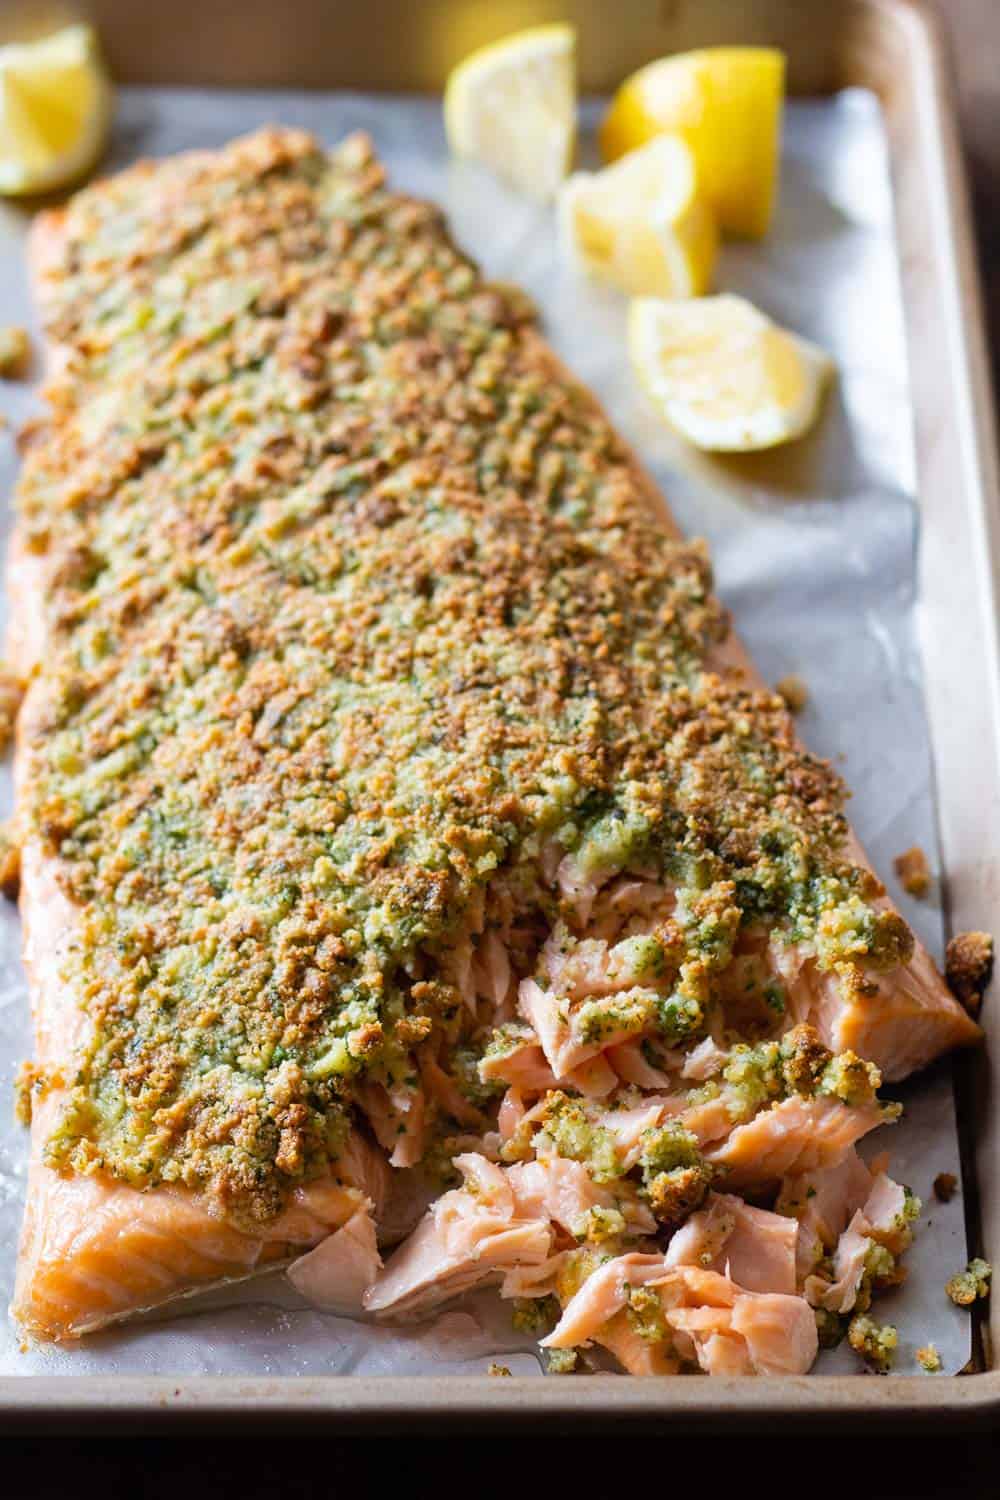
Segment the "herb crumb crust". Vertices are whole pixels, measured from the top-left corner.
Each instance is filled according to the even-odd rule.
[[[514,983],[537,973],[544,942],[561,929],[570,960],[583,943],[578,889],[624,871],[677,892],[672,914],[645,944],[627,1016],[594,1010],[592,1026],[632,1026],[658,1046],[693,1045],[708,1035],[743,945],[759,932],[813,945],[817,963],[856,993],[913,948],[906,924],[879,905],[880,885],[845,852],[844,790],[834,771],[798,745],[784,701],[713,667],[728,627],[701,543],[666,539],[635,466],[603,415],[546,351],[524,298],[487,283],[451,242],[438,209],[390,191],[364,137],[326,154],[309,135],[274,129],[214,151],[136,167],[73,198],[42,284],[47,339],[63,356],[47,390],[52,415],[30,433],[17,503],[23,547],[44,573],[48,640],[27,728],[21,835],[40,843],[80,918],[63,976],[92,1023],[66,1108],[45,1149],[51,1166],[146,1186],[175,1181],[209,1195],[234,1222],[264,1225],[280,1212],[293,1185],[328,1171],[359,1116],[403,1135],[419,1094],[425,1160],[463,1132],[482,1135],[498,1103],[482,1061],[499,1041],[484,1007],[466,1004],[461,973],[470,945],[501,929]],[[791,1025],[776,987],[744,1000],[739,1022],[751,1045]],[[572,891],[553,874],[568,859],[579,878]]]

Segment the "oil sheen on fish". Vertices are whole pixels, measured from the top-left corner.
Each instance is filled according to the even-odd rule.
[[[368,141],[355,136],[330,154],[301,132],[272,128],[221,149],[138,166],[86,190],[35,226],[32,267],[50,351],[47,416],[27,432],[11,561],[11,654],[30,683],[18,730],[16,819],[37,1052],[24,1077],[34,1141],[14,1314],[36,1337],[60,1338],[299,1255],[295,1283],[327,1308],[408,1315],[484,1279],[531,1311],[554,1359],[580,1343],[599,1344],[637,1373],[699,1368],[737,1374],[809,1368],[819,1317],[846,1318],[893,1278],[904,1231],[885,1230],[854,1144],[888,1116],[875,1090],[976,1034],[851,840],[838,776],[799,744],[782,701],[758,684],[713,594],[705,547],[677,536],[661,502],[596,405],[539,338],[525,298],[486,282],[450,240],[438,209],[390,191]],[[418,1169],[438,1194],[427,1217],[381,1269],[392,1186]],[[796,1185],[807,1180],[831,1203],[821,1236],[796,1212]],[[671,1254],[680,1234],[718,1248],[709,1259]],[[879,1197],[904,1221],[911,1209],[888,1178]]]

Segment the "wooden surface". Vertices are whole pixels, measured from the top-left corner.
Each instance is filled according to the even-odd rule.
[[[931,0],[931,8],[936,12],[947,35],[959,86],[961,131],[969,171],[996,388],[1000,392],[1000,0]]]

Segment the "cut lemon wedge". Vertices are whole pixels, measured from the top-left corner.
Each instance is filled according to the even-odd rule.
[[[38,42],[11,44],[0,47],[0,193],[8,195],[34,194],[51,190],[78,179],[95,163],[104,148],[110,123],[112,90],[99,55],[93,28],[83,25],[72,25]]]
[[[779,165],[781,115],[784,86],[784,55],[771,47],[708,48],[664,58],[636,72],[619,88],[600,127],[600,145],[606,161],[638,148],[659,132],[671,131],[682,135],[694,152],[701,181],[723,231],[755,239],[765,234],[771,219]]]
[[[471,53],[448,77],[443,110],[448,143],[454,154],[484,163],[517,188],[543,201],[553,198],[570,169],[576,133],[575,32],[566,24],[533,27]]]
[[[833,370],[832,362],[820,348],[778,326],[745,299],[730,294],[694,300],[634,299],[629,310],[628,339],[630,356],[641,383],[672,426],[697,447],[712,451],[746,452],[772,447],[801,436],[815,421],[824,387]]]
[[[562,188],[559,202],[561,239],[573,257],[585,270],[635,296],[683,297],[703,294],[711,283],[718,238],[712,211],[699,191],[694,156],[681,138],[663,134],[599,173],[575,173]]]

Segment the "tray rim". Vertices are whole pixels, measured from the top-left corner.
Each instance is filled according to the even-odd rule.
[[[446,1415],[453,1427],[545,1426],[545,1430],[626,1422],[631,1427],[681,1423],[687,1428],[723,1421],[733,1429],[748,1428],[771,1415],[804,1430],[846,1425],[862,1416],[872,1430],[911,1425],[925,1413],[967,1426],[984,1426],[1000,1420],[1000,1367],[938,1379],[902,1374],[866,1381],[855,1375],[693,1380],[679,1375],[647,1381],[595,1376],[568,1382],[530,1378],[363,1376],[304,1377],[0,1376],[0,1431],[91,1431],[95,1428],[135,1432],[137,1420],[160,1429],[244,1426],[247,1415],[270,1428],[334,1424],[339,1431],[401,1430]],[[996,603],[1000,592],[1000,489],[995,411],[965,170],[957,132],[954,84],[941,23],[924,0],[850,0],[850,15],[862,28],[894,29],[907,57],[919,127],[911,148],[930,174],[934,286],[948,323],[950,366],[960,377],[952,393],[955,441],[969,517],[985,547],[979,580],[984,666],[1000,681]],[[984,1061],[961,1066],[967,1083],[986,1088]],[[913,354],[906,268],[900,265],[908,346]],[[990,1133],[972,1151],[982,1172]],[[1000,754],[1000,718],[994,713],[991,749]],[[947,870],[948,829],[942,829],[944,864]],[[980,1237],[980,1224],[969,1223],[973,1245]],[[937,760],[936,723],[931,736]],[[898,186],[893,162],[893,197]],[[852,82],[844,75],[833,86]]]

